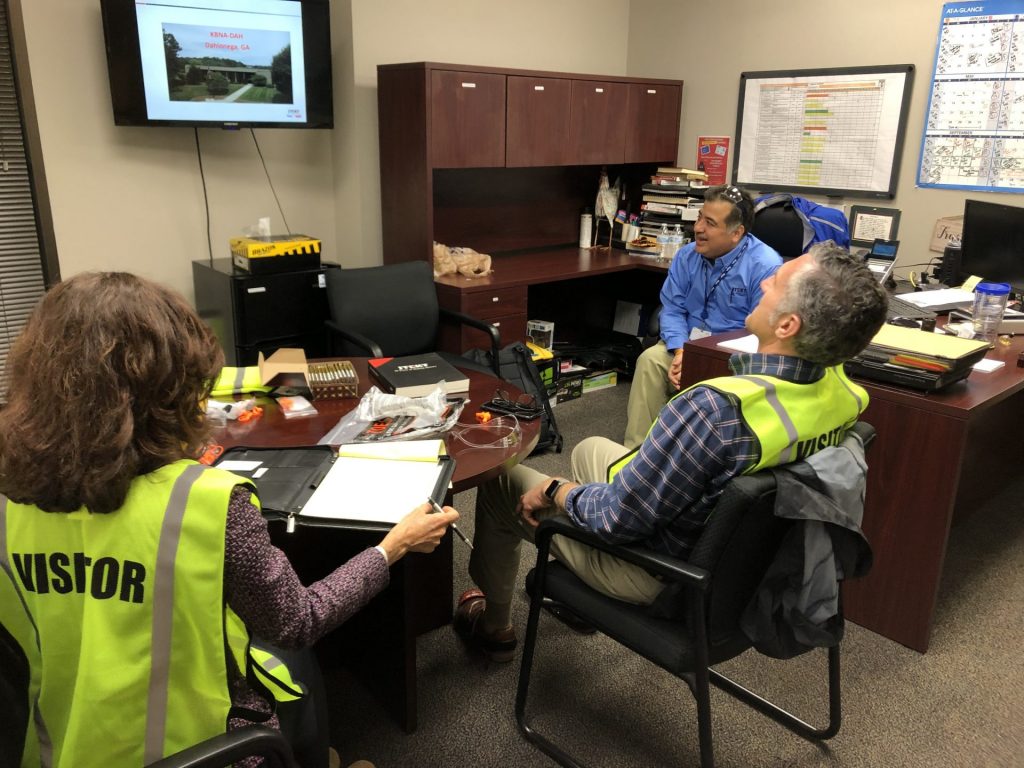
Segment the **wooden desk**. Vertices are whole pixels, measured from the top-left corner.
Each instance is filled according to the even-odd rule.
[[[412,732],[417,724],[416,669],[416,636],[451,622],[453,599],[452,535],[449,531],[436,551],[430,554],[411,553],[391,568],[391,584],[360,612],[317,644],[318,656],[329,680],[331,668],[344,664],[378,696],[405,731]],[[314,401],[319,413],[313,417],[286,420],[273,400],[266,398],[264,416],[248,423],[231,422],[213,430],[213,439],[226,447],[285,447],[313,445],[359,402],[356,398]],[[271,540],[286,553],[305,585],[326,576],[348,558],[380,542],[383,534],[376,532],[300,525],[289,535],[280,521],[270,522]],[[457,460],[452,492],[464,491],[498,475],[527,456],[537,443],[540,421],[520,422],[523,432],[519,445],[503,448],[472,449],[450,434],[445,438],[448,452]],[[470,399],[459,423],[474,424],[474,406],[492,398],[499,379],[467,370],[470,380]],[[352,359],[360,379],[360,396],[370,387],[364,359]],[[515,388],[501,381],[502,388],[518,394]]]
[[[491,274],[480,278],[447,275],[435,279],[439,303],[443,307],[475,316],[498,326],[504,343],[526,339],[526,319],[558,320],[557,314],[571,314],[576,320],[611,326],[615,298],[641,303],[656,303],[669,263],[647,257],[633,256],[621,250],[604,248],[586,249],[564,247],[493,257]],[[442,328],[441,345],[446,351],[461,352],[474,347],[487,347],[486,339],[480,331],[452,326]],[[538,286],[550,286],[549,296],[537,290]],[[585,285],[568,285],[569,281],[586,281]]]
[[[869,454],[868,486],[863,528],[874,552],[874,565],[868,577],[844,583],[844,613],[849,620],[921,652],[927,651],[952,517],[969,514],[978,503],[1000,489],[1002,479],[1018,472],[1024,452],[1020,428],[1024,421],[1024,370],[1015,367],[1018,354],[1024,350],[1024,337],[1015,337],[1009,346],[997,345],[987,357],[1004,361],[1004,366],[993,373],[972,372],[968,379],[937,393],[927,394],[859,379],[870,395],[870,404],[863,417],[878,432]],[[745,335],[740,330],[686,343],[684,355],[683,387],[726,373],[729,351],[717,346],[718,341]]]

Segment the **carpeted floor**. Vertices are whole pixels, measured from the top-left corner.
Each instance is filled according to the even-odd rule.
[[[1024,619],[1024,477],[1006,478],[1003,493],[952,529],[930,651],[924,656],[848,622],[843,649],[843,725],[839,735],[822,748],[803,740],[713,689],[712,700],[717,765],[725,768],[828,766],[838,768],[1014,767],[1024,765],[1024,666],[1020,659]],[[555,735],[587,766],[697,766],[696,708],[685,684],[600,635],[580,636],[542,613],[541,638],[531,690],[531,712],[538,729]],[[414,734],[403,733],[368,692],[355,682],[336,680],[331,691],[332,732],[345,760],[370,759],[380,768],[403,766],[547,766],[555,764],[523,739],[516,729],[513,708],[519,664],[491,665],[469,655],[449,626],[421,637],[418,644],[419,728]],[[816,653],[783,663],[750,652],[724,666],[726,673],[772,696],[810,720],[824,710],[824,656]],[[568,452],[581,438],[598,433],[621,441],[629,383],[556,406],[556,416],[567,440],[566,453],[535,456],[527,463],[549,474],[568,475]],[[472,586],[466,572],[467,550],[455,542],[455,594]],[[454,501],[464,516],[459,526],[472,536],[474,492],[459,494]],[[518,628],[525,627],[526,597],[521,593],[514,610]],[[523,547],[524,575],[535,556],[531,547]]]

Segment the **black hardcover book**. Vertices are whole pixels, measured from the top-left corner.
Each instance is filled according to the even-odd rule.
[[[368,361],[368,369],[382,390],[395,394],[410,397],[424,396],[433,391],[439,382],[443,381],[446,394],[463,393],[469,391],[469,380],[467,376],[435,353],[426,353],[418,355],[388,358],[376,358]]]

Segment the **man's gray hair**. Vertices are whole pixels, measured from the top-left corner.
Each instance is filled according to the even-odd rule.
[[[886,319],[888,301],[886,293],[863,259],[854,256],[830,240],[813,245],[808,252],[814,262],[793,276],[777,308],[773,322],[784,313],[792,313],[801,317],[802,325],[794,340],[796,354],[800,357],[826,366],[837,365],[860,353],[868,344]]]

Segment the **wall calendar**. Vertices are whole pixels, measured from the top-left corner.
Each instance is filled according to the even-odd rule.
[[[918,186],[996,192],[1024,192],[1024,0],[990,0],[983,2],[954,2],[943,5],[931,88],[920,155]]]

